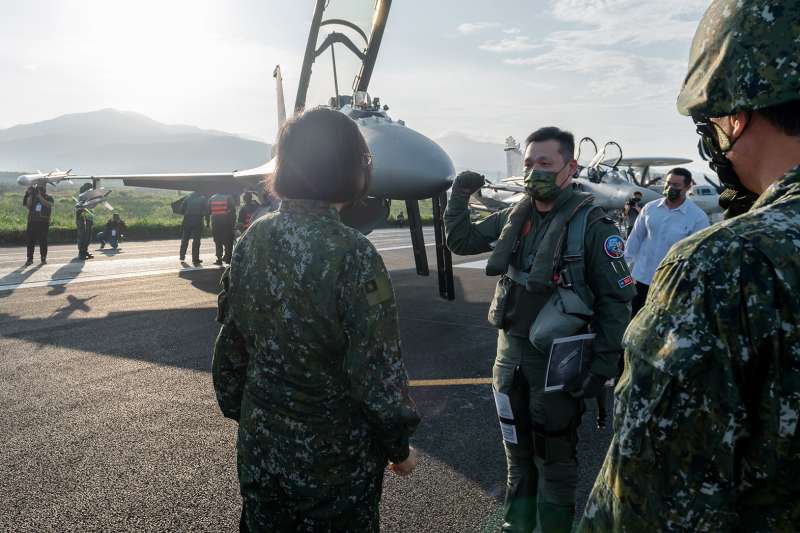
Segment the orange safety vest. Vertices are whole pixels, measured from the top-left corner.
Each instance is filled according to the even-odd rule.
[[[210,205],[211,215],[214,216],[228,215],[230,213],[229,204],[228,200],[211,200]]]

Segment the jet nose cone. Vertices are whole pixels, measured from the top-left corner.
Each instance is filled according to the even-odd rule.
[[[400,199],[414,199],[429,198],[449,188],[455,176],[455,170],[451,159],[441,147],[429,138],[399,123],[379,117],[370,117],[357,120],[359,127],[367,142],[373,158],[373,178],[370,195],[387,198]]]
[[[30,180],[28,176],[26,175],[22,175],[17,178],[17,184],[21,186],[27,186],[30,184]]]

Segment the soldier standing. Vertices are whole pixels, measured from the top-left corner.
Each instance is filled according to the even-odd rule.
[[[379,499],[387,461],[394,472],[405,476],[413,470],[417,457],[408,442],[420,419],[409,395],[407,377],[401,356],[396,305],[391,282],[380,255],[365,236],[340,222],[339,208],[360,198],[368,190],[371,165],[367,145],[354,122],[339,112],[317,108],[285,123],[280,133],[274,189],[284,199],[279,210],[255,221],[236,246],[231,266],[223,276],[218,318],[222,325],[215,347],[212,371],[217,398],[224,415],[238,421],[238,471],[243,505],[241,531],[316,531],[379,532]]]
[[[592,207],[593,196],[573,190],[572,179],[577,167],[572,134],[553,127],[539,129],[528,137],[524,163],[527,198],[474,224],[470,219],[467,198],[484,184],[484,177],[473,172],[461,172],[455,182],[445,215],[447,246],[455,253],[465,255],[493,251],[486,268],[487,275],[501,275],[489,313],[489,322],[500,330],[493,372],[493,385],[502,423],[504,403],[509,403],[516,429],[504,435],[508,474],[503,531],[531,533],[539,520],[544,533],[569,531],[574,520],[577,473],[577,431],[586,398],[597,397],[607,379],[617,376],[622,334],[630,318],[630,301],[634,295],[633,282],[623,258],[624,244],[614,224],[599,207]],[[544,392],[545,373],[550,346],[554,337],[566,337],[588,329],[595,333],[595,352],[588,377],[559,392]],[[561,297],[571,302],[570,310],[581,316],[563,316],[550,320],[556,327],[532,327],[554,317],[542,310]]]
[[[77,245],[79,253],[79,259],[82,260],[92,259],[94,256],[88,252],[88,247],[91,241],[91,235],[93,226],[94,214],[89,208],[76,205],[75,210],[75,218],[77,233]],[[79,194],[86,192],[92,188],[91,184],[86,183],[81,186]]]
[[[715,225],[675,245],[656,271],[648,302],[628,328],[625,338],[627,370],[619,384],[612,444],[587,504],[579,531],[796,531],[800,514],[800,304],[800,68],[800,3],[772,0],[714,0],[701,21],[691,49],[688,73],[678,99],[678,111],[693,118],[701,138],[701,154],[708,158],[721,181],[739,197],[760,195],[745,213]]]
[[[182,237],[180,247],[180,261],[184,261],[188,247],[188,243],[191,238],[192,242],[192,262],[195,267],[199,266],[203,263],[200,257],[200,250],[204,219],[207,227],[209,224],[209,211],[208,198],[204,194],[197,192],[193,192],[184,201],[183,212]]]
[[[26,191],[23,200],[23,206],[28,207],[27,236],[27,259],[25,266],[32,266],[35,247],[38,243],[40,254],[41,264],[46,264],[46,259],[48,248],[48,234],[54,198],[46,193],[46,184],[30,186]]]
[[[224,263],[230,263],[234,239],[234,231],[236,212],[233,198],[227,194],[213,194],[209,200],[209,206],[211,217],[212,234],[215,245],[216,259],[215,264],[220,266]]]

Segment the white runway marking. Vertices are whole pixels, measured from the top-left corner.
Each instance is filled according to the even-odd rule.
[[[476,261],[454,265],[454,267],[459,268],[481,269],[485,269],[488,260],[487,259]]]
[[[49,254],[50,263],[40,266],[37,261],[32,266],[23,268],[20,264],[20,257],[24,262],[25,248],[7,249],[0,256],[0,292],[31,288],[55,286],[110,280],[134,278],[201,270],[216,269],[221,271],[221,267],[212,264],[216,258],[213,253],[202,253],[203,266],[195,267],[180,263],[176,255],[178,245],[176,241],[161,241],[150,243],[126,243],[119,255],[96,254],[96,259],[85,261],[74,260],[74,246],[53,246]],[[399,230],[379,230],[369,236],[379,252],[412,249],[408,229]],[[213,252],[213,246],[209,239],[204,241],[203,252]],[[425,234],[427,240],[433,240],[432,229]],[[430,241],[426,246],[435,246]],[[151,257],[140,257],[149,253]]]

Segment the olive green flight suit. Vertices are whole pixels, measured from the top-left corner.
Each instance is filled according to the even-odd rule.
[[[504,531],[530,532],[537,526],[537,516],[544,532],[570,530],[573,523],[577,477],[577,430],[584,407],[582,401],[565,392],[544,393],[544,380],[548,354],[536,350],[527,339],[529,327],[550,294],[532,294],[522,285],[515,285],[508,297],[502,326],[499,330],[496,357],[493,370],[493,386],[496,391],[509,394],[515,378],[527,385],[527,403],[533,430],[529,435],[520,435],[517,445],[504,442],[507,457],[508,473]],[[594,346],[596,352],[590,369],[593,373],[609,378],[617,376],[622,336],[630,319],[630,303],[635,293],[632,279],[620,251],[607,247],[619,231],[601,209],[593,209],[589,214],[585,235],[583,260],[586,283],[594,298],[591,331],[596,334]],[[572,209],[581,198],[569,187],[559,194],[551,212],[542,214],[531,208],[529,231],[508,237],[513,207],[497,212],[474,224],[469,218],[468,197],[463,191],[454,191],[444,215],[447,245],[455,254],[468,255],[489,252],[497,239],[520,239],[511,258],[511,266],[524,272],[531,267],[529,258],[536,252],[553,220],[559,217],[560,210]],[[504,275],[498,285],[510,282]],[[563,223],[561,228],[552,227],[550,231],[564,230]]]

